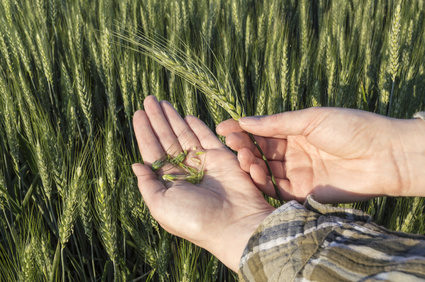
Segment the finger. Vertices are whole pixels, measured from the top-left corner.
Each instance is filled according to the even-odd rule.
[[[265,174],[263,169],[257,164],[253,164],[250,168],[250,174],[253,181],[260,190],[267,195],[276,199],[278,198],[273,184],[270,177]],[[294,200],[298,199],[291,193],[291,185],[289,180],[285,179],[275,178],[276,184],[279,190],[282,197],[284,201]]]
[[[200,143],[196,136],[188,125],[179,114],[168,101],[161,101],[160,104],[164,114],[173,131],[179,142],[184,150],[188,150],[190,148],[196,147],[200,147]]]
[[[226,136],[231,133],[234,132],[244,132],[244,130],[242,129],[237,121],[233,119],[229,119],[225,121],[224,121],[217,125],[216,130],[217,134],[221,135],[222,136]]]
[[[204,149],[215,149],[226,148],[224,145],[215,135],[208,127],[207,125],[197,118],[193,116],[187,116],[185,119],[187,123],[197,137],[201,145]]]
[[[153,216],[156,218],[157,211],[161,209],[162,200],[163,196],[166,191],[166,187],[157,179],[157,176],[148,166],[137,163],[132,165],[132,169],[138,180],[138,186],[144,200]]]
[[[302,135],[307,136],[323,120],[334,112],[337,109],[316,107],[297,111],[286,112],[269,116],[259,117],[244,117],[239,120],[240,127],[248,132],[261,136],[270,137],[286,138],[287,136],[296,135]]]
[[[265,155],[268,160],[278,160],[283,161],[285,156],[287,146],[287,142],[285,139],[275,138],[265,138],[257,136],[254,136],[255,139]],[[235,151],[239,151],[243,148],[247,148],[252,151],[255,156],[262,159],[262,156],[257,148],[252,141],[248,134],[244,133],[235,132],[230,134],[226,138],[226,144]]]
[[[164,151],[169,152],[177,152],[182,150],[177,138],[172,129],[167,119],[164,114],[160,105],[155,96],[147,96],[144,101],[144,107],[153,131],[157,137],[157,139],[161,144]]]
[[[249,168],[249,172],[251,176],[251,177],[255,184],[260,190],[264,192],[270,190],[268,189],[269,181],[269,180],[263,169],[260,165],[256,164],[252,164]]]
[[[145,164],[150,165],[156,160],[163,156],[164,151],[155,134],[152,129],[151,125],[147,116],[145,112],[141,110],[137,110],[133,117],[133,125],[135,134],[140,152],[143,160]]]
[[[256,157],[250,150],[246,148],[242,148],[238,153],[238,159],[240,166],[244,171],[249,172],[251,164],[259,165],[263,170],[266,175],[270,175],[267,167],[265,161],[261,158]],[[275,178],[282,178],[282,179],[286,178],[285,162],[268,160],[269,165],[273,174]]]

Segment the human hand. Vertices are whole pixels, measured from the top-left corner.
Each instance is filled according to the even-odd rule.
[[[238,122],[228,119],[217,126],[217,133],[226,137],[226,144],[237,152],[241,168],[250,174],[257,186],[268,195],[276,196],[264,162],[249,138],[246,132],[254,134],[269,161],[278,186],[285,200],[295,199],[301,201],[309,194],[314,194],[316,200],[325,203],[351,202],[364,200],[380,195],[401,196],[420,196],[424,194],[415,187],[423,187],[424,179],[423,173],[425,150],[423,143],[425,135],[425,123],[421,120],[398,120],[359,110],[331,108],[311,108],[304,110],[288,112],[270,116],[241,118]]]
[[[158,102],[154,96],[148,96],[144,102],[145,111],[137,111],[133,117],[134,129],[144,164],[133,164],[133,170],[138,179],[138,185],[145,202],[153,216],[166,231],[188,240],[208,250],[234,271],[237,271],[240,258],[249,238],[258,226],[274,209],[266,202],[248,174],[241,169],[236,156],[220,142],[211,130],[200,120],[192,116],[187,116],[184,121],[167,101]],[[186,164],[201,169],[205,169],[206,173],[200,183],[195,185],[185,181],[165,182],[157,178],[165,173],[170,174],[182,173],[177,169],[171,169],[163,168],[154,173],[150,167],[153,162],[162,157],[169,148],[176,148],[176,143],[179,151],[188,150],[187,163],[194,154],[193,149],[205,151],[202,155],[203,167],[197,167],[195,162]]]

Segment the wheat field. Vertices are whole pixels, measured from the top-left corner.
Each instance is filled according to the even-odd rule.
[[[246,115],[264,115],[316,106],[356,108],[397,118],[411,118],[414,112],[425,109],[425,13],[423,0],[388,1],[378,0],[328,1],[228,0],[95,0],[91,1],[39,0],[0,0],[0,281],[237,281],[237,276],[206,251],[165,232],[151,216],[140,195],[130,164],[141,161],[132,129],[132,114],[143,107],[143,97],[153,94],[160,100],[169,100],[182,115],[196,115],[211,127],[228,118]],[[375,222],[393,230],[425,234],[424,198],[378,198],[367,202],[343,205],[361,209],[372,215]]]

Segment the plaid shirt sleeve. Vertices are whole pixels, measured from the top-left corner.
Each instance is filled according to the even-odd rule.
[[[239,267],[239,277],[241,281],[374,281],[378,280],[393,281],[425,281],[425,237],[421,236],[390,231],[371,222],[371,218],[366,214],[357,210],[337,208],[320,204],[309,196],[304,205],[291,201],[280,207],[267,217],[251,237],[242,256]]]

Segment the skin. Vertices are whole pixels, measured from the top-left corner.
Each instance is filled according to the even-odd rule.
[[[167,101],[158,102],[154,96],[148,96],[144,102],[145,111],[137,111],[134,115],[134,128],[140,151],[145,164],[133,164],[133,170],[138,179],[139,189],[152,215],[164,229],[175,235],[186,239],[211,252],[232,270],[237,271],[240,258],[251,235],[260,224],[274,209],[262,197],[261,191],[273,196],[274,191],[261,159],[246,132],[253,133],[270,161],[277,182],[286,200],[293,199],[304,200],[307,195],[313,193],[316,200],[326,203],[335,202],[349,202],[371,198],[377,195],[408,196],[423,196],[425,181],[423,170],[425,163],[425,122],[421,120],[396,120],[361,111],[344,109],[316,108],[257,118],[243,118],[238,122],[230,119],[217,126],[217,132],[226,137],[226,144],[238,153],[238,157],[224,146],[202,121],[190,115],[183,120]],[[201,182],[195,185],[185,181],[168,182],[160,180],[163,174],[180,174],[178,169],[164,171],[160,169],[154,173],[149,166],[164,154],[165,150],[177,143],[181,144],[181,150],[188,150],[188,159],[195,155],[191,148],[204,151],[204,168],[206,172]]]
[[[268,176],[265,165],[246,132],[254,134],[268,159],[280,190],[285,200],[296,200],[303,201],[307,195],[314,194],[315,199],[323,203],[355,202],[382,195],[395,196],[425,196],[425,179],[423,171],[425,164],[425,122],[419,119],[399,120],[359,110],[332,108],[311,108],[304,110],[288,112],[270,116],[241,118],[239,122],[228,120],[220,123],[216,129],[218,133],[226,137],[226,144],[238,153],[238,158],[242,169],[249,173],[259,189],[270,195],[275,196],[274,189]]]
[[[202,121],[190,115],[183,120],[168,102],[163,101],[159,104],[154,96],[150,96],[145,99],[144,104],[145,111],[137,111],[133,117],[134,128],[140,151],[145,164],[133,164],[133,170],[138,179],[138,185],[141,193],[152,215],[164,229],[175,235],[186,239],[206,249],[216,256],[232,270],[237,271],[240,258],[245,247],[251,235],[262,221],[274,210],[265,200],[247,173],[240,168],[236,155],[220,142],[212,131]],[[194,147],[205,152],[202,156],[206,159],[204,168],[206,173],[201,182],[195,185],[185,181],[168,182],[159,180],[163,174],[179,174],[179,170],[157,171],[158,175],[151,170],[150,165],[164,154],[164,150],[177,142],[185,146],[180,149],[189,151]]]

